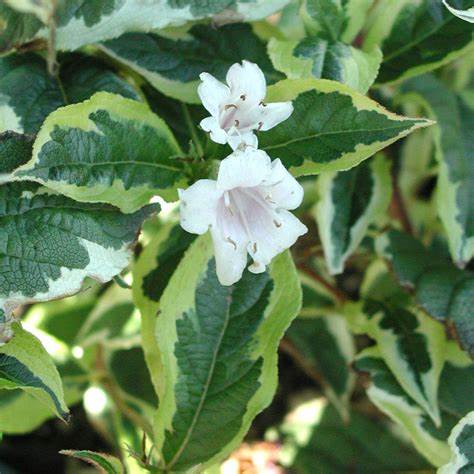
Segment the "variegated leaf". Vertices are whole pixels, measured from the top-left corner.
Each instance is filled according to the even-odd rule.
[[[300,41],[280,40],[272,38],[268,45],[269,54],[275,69],[285,73],[289,79],[298,79],[311,77],[334,80],[346,84],[364,95],[376,79],[382,56],[377,46],[370,51],[366,52],[345,44],[339,41],[334,42],[317,37],[307,37]]]
[[[56,45],[59,50],[75,50],[84,45],[118,37],[127,32],[147,32],[167,27],[183,25],[187,22],[212,17],[216,23],[226,23],[240,21],[252,21],[264,18],[284,6],[289,0],[275,0],[270,2],[266,0],[221,0],[210,2],[204,2],[197,0],[185,0],[181,1],[169,0],[96,0],[85,3],[81,0],[69,0],[62,2],[58,2],[54,17],[56,25]],[[0,8],[0,23],[7,25],[0,33],[0,51],[19,46],[24,42],[34,40],[41,41],[48,37],[48,29],[42,25],[39,19],[32,14],[20,14],[7,5]],[[9,38],[14,35],[14,39]]]
[[[279,158],[296,175],[315,174],[324,171],[337,171],[350,169],[380,150],[417,129],[431,125],[431,121],[423,119],[413,119],[399,116],[388,111],[370,99],[342,84],[324,79],[304,79],[294,80],[286,79],[268,88],[268,102],[293,100],[294,111],[290,118],[275,128],[259,135],[259,147],[275,158]]]
[[[319,233],[323,246],[327,265],[331,274],[342,273],[345,262],[358,247],[365,235],[369,227],[373,223],[387,210],[391,197],[390,163],[380,154],[372,160],[364,162],[360,165],[350,170],[337,173],[333,172],[322,173],[318,179],[318,187],[320,198],[315,208],[315,215],[318,225]]]
[[[158,392],[160,403],[155,419],[155,441],[161,458],[160,469],[177,471],[188,470],[197,466],[202,469],[223,459],[240,443],[254,417],[270,403],[276,388],[277,378],[276,368],[278,343],[283,333],[300,308],[301,296],[296,272],[288,252],[275,259],[269,271],[258,276],[246,271],[241,281],[230,287],[222,287],[217,280],[211,240],[206,235],[194,242],[178,266],[161,297],[160,314],[155,324],[156,347],[161,360],[154,368],[163,382]]]
[[[51,76],[47,70],[46,61],[41,57],[35,54],[13,55],[0,58],[0,132],[7,130],[31,134],[36,134],[46,117],[57,108],[64,105],[80,102],[91,97],[95,92],[104,91],[120,94],[125,97],[133,99],[139,99],[139,95],[133,86],[117,75],[112,68],[105,65],[96,59],[79,54],[70,54],[61,56],[60,67],[60,74],[56,77]]]
[[[449,449],[446,442],[447,433],[455,421],[452,416],[447,414],[442,417],[442,426],[437,428],[421,407],[411,398],[406,393],[385,362],[380,350],[380,346],[375,346],[364,350],[358,356],[356,364],[357,369],[371,373],[371,383],[367,391],[369,398],[377,407],[394,421],[405,429],[414,445],[433,465],[439,466],[445,463],[449,457]]]
[[[396,0],[390,4],[380,3],[380,15],[374,18],[373,29],[382,30],[381,47],[384,56],[377,81],[381,83],[389,83],[398,81],[436,69],[465,54],[471,54],[474,50],[472,26],[468,23],[455,16],[445,7],[441,1],[423,0],[417,2],[402,0]],[[472,5],[471,0],[457,0],[458,9],[466,9]],[[372,35],[368,35],[366,46],[373,45]]]
[[[89,276],[102,282],[110,280],[127,266],[131,255],[131,246],[134,242],[142,222],[156,210],[157,206],[148,206],[133,214],[125,215],[109,205],[79,203],[33,183],[11,183],[0,186],[0,259],[2,266],[0,277],[0,308],[10,310],[20,304],[37,301],[43,301],[71,295],[79,290],[84,279]]]
[[[62,450],[60,453],[83,461],[90,464],[99,470],[99,472],[106,474],[123,474],[124,472],[123,466],[119,460],[113,456],[103,453],[84,450]]]
[[[451,91],[440,81],[430,74],[418,78],[414,78],[404,83],[401,89],[402,94],[407,94],[401,99],[411,103],[420,102],[430,116],[437,122],[434,128],[435,137],[436,155],[440,166],[438,179],[436,201],[438,213],[443,223],[448,240],[452,257],[458,266],[464,267],[474,255],[474,204],[471,195],[474,184],[474,152],[473,145],[474,105],[470,104],[460,96]]]
[[[452,451],[452,456],[450,462],[443,466],[438,470],[438,474],[455,474],[468,473],[474,469],[474,411],[472,411],[461,420],[452,431],[448,441]]]
[[[69,411],[65,403],[63,389],[60,377],[53,361],[38,339],[22,328],[19,323],[15,323],[13,327],[14,337],[8,342],[0,347],[0,389],[12,390],[21,389],[33,396],[46,405],[53,413],[62,418],[66,418]],[[0,424],[0,430],[5,430]]]
[[[34,143],[32,159],[14,173],[17,179],[39,182],[56,191],[82,202],[105,202],[116,206],[125,212],[133,212],[147,203],[154,194],[174,196],[178,185],[184,178],[183,166],[175,157],[181,153],[180,147],[166,124],[144,104],[102,91],[85,102],[60,108],[51,114],[44,123]]]
[[[460,270],[438,252],[428,250],[419,242],[412,237],[399,231],[391,231],[379,237],[376,244],[379,253],[389,261],[401,285],[414,292],[417,304],[432,317],[449,324],[453,324],[461,344],[472,356],[474,352],[474,324],[471,311],[471,304],[474,299],[474,276],[472,272]]]
[[[175,38],[164,37],[154,34],[129,33],[118,38],[101,44],[100,48],[112,57],[142,75],[157,89],[167,95],[185,102],[200,103],[197,91],[200,73],[205,71],[223,81],[230,66],[245,59],[258,64],[265,74],[267,81],[271,83],[282,78],[281,74],[274,70],[266,53],[265,45],[252,31],[250,25],[242,24],[234,24],[216,29],[210,25],[195,25],[189,31]]]

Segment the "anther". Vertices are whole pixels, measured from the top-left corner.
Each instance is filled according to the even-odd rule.
[[[253,244],[253,252],[256,253],[257,253],[257,244],[255,241]]]
[[[257,132],[260,131],[263,126],[263,122],[259,122],[257,130]]]
[[[265,102],[261,101],[260,101],[259,105],[262,105],[260,106],[266,107],[267,105]]]
[[[243,93],[240,97],[241,100],[244,101],[246,100],[246,95],[244,94]]]
[[[277,221],[278,220],[273,220],[274,225],[278,228],[280,228],[282,225],[283,224]]]
[[[234,104],[228,104],[226,105],[225,105],[224,109],[227,110],[231,108],[233,108],[237,109],[238,107]]]
[[[238,127],[239,127],[239,123],[240,124],[239,120],[236,119],[234,122],[235,126]]]
[[[233,245],[235,250],[237,250],[237,245],[236,245],[235,241],[234,241],[229,237],[227,237],[226,240]]]

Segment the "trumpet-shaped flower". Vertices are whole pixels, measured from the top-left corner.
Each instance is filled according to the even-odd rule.
[[[204,106],[211,115],[200,122],[201,127],[210,134],[212,140],[221,144],[228,143],[234,151],[242,144],[257,148],[258,142],[254,131],[266,131],[277,125],[288,118],[294,110],[291,102],[265,103],[266,85],[264,74],[256,64],[244,60],[242,64],[236,63],[229,68],[226,78],[227,85],[223,84],[210,74],[204,72],[200,74],[201,83],[198,88],[198,93]]]
[[[302,203],[303,191],[301,186],[290,174],[278,159],[272,162],[270,158],[265,152],[248,147],[244,150],[238,150],[221,162],[217,180],[203,179],[198,181],[185,190],[180,190],[180,214],[181,226],[190,233],[203,234],[210,229],[214,245],[217,273],[220,282],[224,285],[231,285],[239,280],[247,264],[247,252],[254,261],[249,267],[250,272],[261,273],[276,255],[293,245],[299,237],[307,232],[307,228],[289,211],[297,208]]]

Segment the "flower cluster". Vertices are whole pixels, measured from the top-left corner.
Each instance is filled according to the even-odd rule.
[[[201,127],[210,133],[212,141],[223,144],[228,143],[234,151],[220,163],[217,180],[201,179],[185,190],[179,190],[181,225],[186,231],[197,234],[203,234],[210,230],[214,245],[217,275],[222,285],[231,285],[239,280],[247,264],[247,253],[254,260],[248,269],[254,273],[261,273],[276,255],[293,245],[300,236],[307,232],[307,228],[289,211],[297,208],[303,200],[303,188],[285,168],[279,159],[272,161],[265,152],[257,148],[258,142],[255,132],[268,130],[288,118],[293,110],[291,102],[265,104],[264,100],[266,92],[266,83],[264,75],[258,66],[244,60],[242,64],[234,64],[228,71],[225,85],[207,73],[202,73],[198,92],[204,106],[212,115],[201,121]]]

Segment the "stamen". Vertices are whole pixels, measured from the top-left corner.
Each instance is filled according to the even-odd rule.
[[[265,107],[268,105],[264,102],[262,101],[258,104],[264,107]]]
[[[257,132],[260,131],[263,126],[263,122],[259,122],[257,130]]]
[[[235,126],[238,127],[239,127],[239,123],[240,124],[239,120],[236,119],[234,122]]]
[[[233,245],[235,250],[237,250],[237,245],[229,236],[226,238],[226,242],[227,241]]]
[[[276,227],[279,228],[282,226],[282,223],[277,221],[277,220],[274,219],[273,222]]]
[[[266,195],[264,199],[268,202],[272,204],[276,204],[277,203],[273,200],[271,195],[269,194],[267,195]]]
[[[240,97],[241,100],[244,101],[246,100],[246,95],[244,94],[243,93]]]
[[[224,109],[227,110],[231,108],[233,108],[237,109],[238,107],[234,104],[228,104],[226,105],[225,105]]]
[[[257,253],[257,244],[255,241],[253,244],[253,252],[256,253]]]

